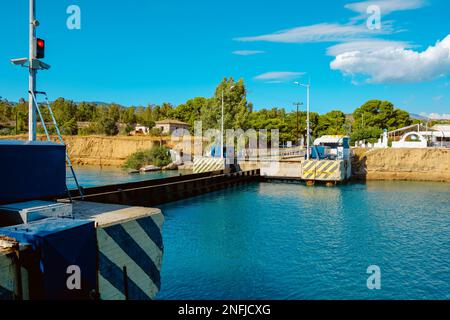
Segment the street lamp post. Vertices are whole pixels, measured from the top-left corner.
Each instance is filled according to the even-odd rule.
[[[294,84],[299,86],[304,87],[307,89],[307,133],[307,160],[311,159],[310,158],[310,84],[302,84],[298,82],[294,82]]]

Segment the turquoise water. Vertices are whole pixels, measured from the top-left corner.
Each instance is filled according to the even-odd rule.
[[[295,184],[268,183],[254,184],[222,191],[162,206],[166,219],[163,231],[165,250],[162,271],[162,288],[157,299],[450,299],[450,184],[407,182],[369,182],[365,184],[351,184],[333,188],[319,187],[310,188]],[[381,268],[381,290],[368,290],[367,285],[367,267],[374,264]]]
[[[79,183],[84,187],[91,187],[124,183],[133,182],[177,176],[181,174],[186,174],[191,172],[177,171],[162,171],[138,174],[130,174],[120,168],[110,167],[86,166],[74,167]],[[76,188],[75,184],[69,181],[68,186],[70,188]]]

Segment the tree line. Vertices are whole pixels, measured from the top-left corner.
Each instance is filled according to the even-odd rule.
[[[202,120],[204,129],[215,128],[220,128],[222,95],[223,92],[225,115],[224,120],[226,129],[268,129],[279,129],[280,142],[297,141],[306,136],[306,111],[288,111],[284,108],[277,108],[254,110],[253,104],[247,101],[247,93],[243,79],[236,81],[232,78],[225,78],[217,87],[213,96],[209,98],[197,97],[177,106],[168,103],[164,103],[160,105],[134,106],[125,107],[115,103],[109,104],[86,102],[75,102],[61,97],[50,103],[62,133],[66,135],[91,135],[95,134],[114,135],[122,134],[126,135],[139,124],[153,128],[156,121],[167,119],[175,119],[188,123],[193,131],[195,121]],[[393,104],[387,101],[371,100],[356,109],[352,114],[348,115],[337,109],[321,115],[315,112],[310,113],[310,123],[313,137],[325,135],[347,134],[351,136],[352,140],[376,141],[385,129],[392,130],[413,124],[420,121],[411,118],[408,112],[395,108]],[[0,135],[9,135],[26,133],[28,123],[28,102],[22,99],[17,103],[12,103],[6,100],[0,100]],[[51,123],[51,116],[44,105],[41,109],[45,123]],[[152,128],[151,134],[160,135],[160,131]],[[38,125],[38,133],[44,133],[42,126]],[[51,133],[54,133],[53,126],[48,126]]]

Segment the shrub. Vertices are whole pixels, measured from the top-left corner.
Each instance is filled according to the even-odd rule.
[[[169,154],[169,149],[163,146],[155,146],[150,149],[143,151],[139,151],[132,154],[128,157],[123,166],[124,168],[129,169],[135,169],[137,170],[146,165],[150,165],[151,164],[156,166],[161,167],[165,166],[171,163],[171,158]]]
[[[14,129],[9,128],[5,127],[6,128],[1,128],[0,131],[0,136],[3,136],[10,135],[14,134]]]

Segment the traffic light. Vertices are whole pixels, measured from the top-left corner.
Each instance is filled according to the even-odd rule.
[[[36,43],[36,57],[37,59],[41,59],[45,57],[45,41],[43,39],[37,38]]]

